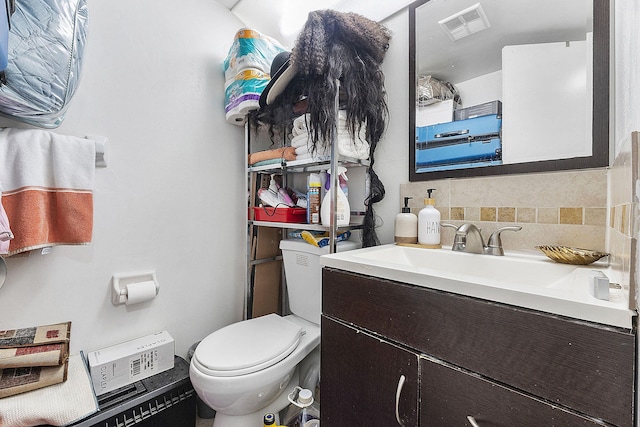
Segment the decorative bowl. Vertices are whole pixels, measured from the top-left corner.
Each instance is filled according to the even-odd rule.
[[[564,246],[540,245],[535,247],[543,252],[548,258],[560,263],[578,265],[587,265],[596,261],[609,254],[591,250],[576,248]]]

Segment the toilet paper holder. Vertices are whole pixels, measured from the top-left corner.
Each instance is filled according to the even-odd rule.
[[[152,281],[155,285],[155,294],[150,299],[158,295],[159,289],[159,285],[157,280],[155,271],[148,271],[129,273],[120,273],[112,275],[112,304],[115,305],[127,304],[128,295],[127,286],[139,283]]]

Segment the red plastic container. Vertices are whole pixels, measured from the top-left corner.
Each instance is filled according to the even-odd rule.
[[[253,207],[254,213],[254,219],[258,221],[283,222],[286,223],[306,223],[306,209],[302,208],[289,208],[281,207],[277,208],[269,207]]]

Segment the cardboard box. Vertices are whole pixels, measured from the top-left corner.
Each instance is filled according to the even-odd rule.
[[[463,120],[489,115],[496,115],[501,116],[502,108],[502,102],[498,100],[493,101],[468,107],[454,110],[454,117],[455,121]]]
[[[88,362],[93,386],[96,396],[100,395],[151,376],[174,368],[174,357],[175,349],[174,340],[166,330],[158,333],[135,339],[88,353]]]
[[[253,318],[272,313],[279,313],[280,309],[282,266],[282,260],[273,261],[256,264],[253,268],[253,284],[251,317]]]

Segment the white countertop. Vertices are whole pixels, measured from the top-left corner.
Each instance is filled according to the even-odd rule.
[[[609,302],[593,297],[591,271],[598,270],[606,274],[613,283],[617,283],[614,273],[605,263],[595,263],[588,266],[579,266],[556,263],[541,255],[526,253],[507,253],[504,257],[453,252],[450,248],[436,249],[427,249],[390,244],[320,256],[320,265],[347,271],[483,299],[628,329],[632,328],[635,311],[628,308],[629,295],[626,289],[611,289]]]

